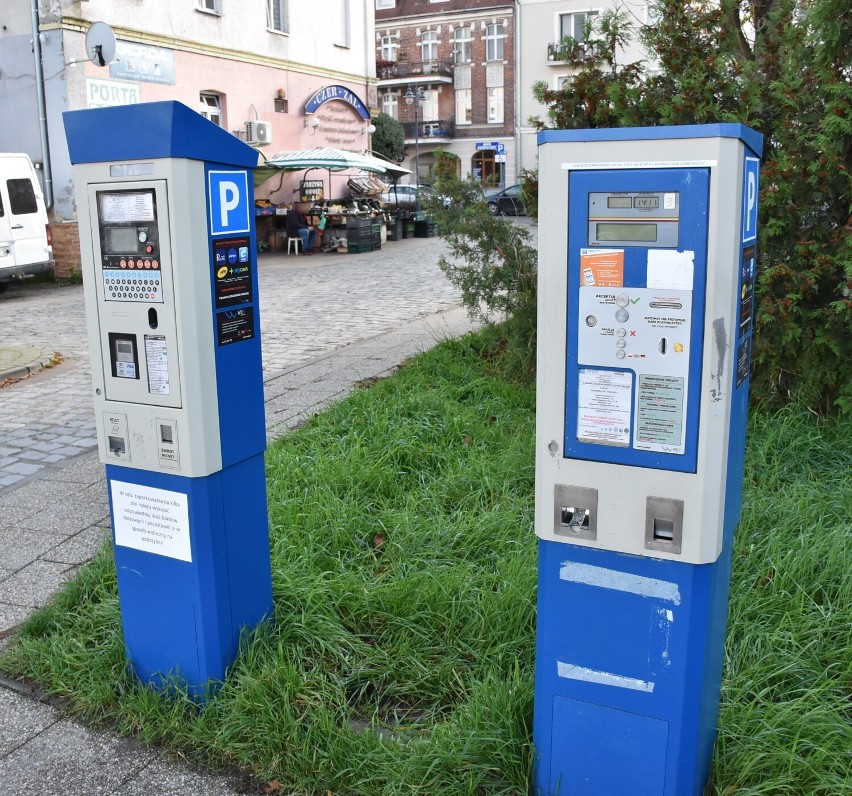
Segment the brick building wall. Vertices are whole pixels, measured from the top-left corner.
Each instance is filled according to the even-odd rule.
[[[79,230],[77,222],[66,221],[58,223],[52,223],[50,227],[55,263],[55,279],[60,280],[68,280],[75,277],[79,278],[82,272],[80,251]]]

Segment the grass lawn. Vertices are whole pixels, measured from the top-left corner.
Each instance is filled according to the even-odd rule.
[[[202,709],[187,699],[165,699],[136,684],[125,672],[112,553],[107,548],[51,606],[29,619],[0,661],[5,675],[32,680],[88,720],[171,747],[211,767],[242,768],[261,780],[279,780],[281,793],[365,796],[400,794],[526,794],[530,772],[537,542],[532,531],[534,394],[530,389],[499,379],[482,353],[482,337],[448,343],[417,359],[394,377],[357,393],[271,447],[267,455],[275,608],[275,619],[248,640],[222,689]],[[712,795],[799,794],[806,796],[852,794],[852,419],[822,422],[803,410],[790,409],[776,415],[757,413],[751,421],[743,520],[736,538],[726,667]]]

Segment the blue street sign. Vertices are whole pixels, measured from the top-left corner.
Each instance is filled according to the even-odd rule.
[[[756,240],[757,232],[758,191],[759,165],[759,158],[745,157],[744,164],[743,201],[742,220],[742,244]]]
[[[208,175],[208,195],[210,215],[210,235],[230,235],[250,232],[248,176],[247,171],[223,170],[209,170]]]

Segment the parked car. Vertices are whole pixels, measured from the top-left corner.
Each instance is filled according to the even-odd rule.
[[[0,292],[4,291],[10,281],[39,273],[52,271],[54,266],[53,252],[50,240],[48,222],[42,191],[33,165],[28,155],[15,153],[0,153]]]
[[[407,208],[414,208],[417,203],[417,198],[419,194],[421,204],[426,200],[437,195],[435,191],[429,186],[405,185],[395,185],[390,187],[388,191],[380,195],[380,200],[391,205]],[[449,206],[451,200],[447,197],[440,197],[444,206]]]
[[[493,215],[503,214],[504,215],[526,215],[526,208],[523,197],[521,185],[513,185],[504,189],[492,192],[490,191],[486,192],[486,200],[488,204],[489,212]]]

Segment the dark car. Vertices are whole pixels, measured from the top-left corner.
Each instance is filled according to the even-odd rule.
[[[513,185],[501,190],[486,196],[486,200],[488,204],[489,212],[493,215],[503,214],[504,215],[526,215],[526,208],[523,197],[521,185]]]

